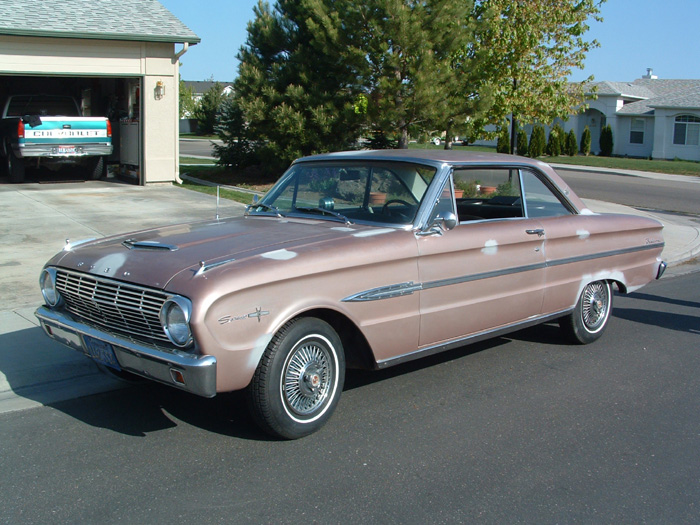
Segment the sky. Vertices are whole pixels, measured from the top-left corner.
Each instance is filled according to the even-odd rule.
[[[569,80],[580,81],[592,74],[597,81],[632,81],[646,74],[647,68],[652,68],[655,75],[665,79],[700,79],[700,47],[697,43],[695,29],[700,21],[700,0],[608,0],[602,7],[603,23],[591,21],[588,36],[599,41],[600,47],[589,52],[583,70],[575,70]],[[258,0],[161,0],[159,1],[202,39],[201,43],[191,47],[181,59],[181,76],[183,80],[207,80],[232,81],[237,75],[238,61],[235,56],[247,38],[247,22],[253,18],[253,7]]]

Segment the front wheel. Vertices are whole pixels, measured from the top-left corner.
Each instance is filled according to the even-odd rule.
[[[560,325],[565,334],[575,343],[588,344],[598,339],[606,328],[613,304],[613,297],[611,284],[607,281],[596,281],[585,286],[572,313],[560,320]]]
[[[255,420],[265,431],[275,436],[290,439],[296,439],[310,434],[320,429],[331,416],[339,400],[344,385],[345,363],[342,342],[333,328],[324,321],[314,318],[299,318],[288,323],[275,335],[265,351],[247,391],[248,404]]]

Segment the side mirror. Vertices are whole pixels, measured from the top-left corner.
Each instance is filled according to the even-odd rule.
[[[451,211],[446,212],[446,213],[438,215],[432,225],[439,227],[445,231],[449,231],[455,228],[458,223],[457,216]]]
[[[455,228],[458,223],[457,217],[452,211],[448,211],[443,214],[438,214],[429,226],[424,230],[416,233],[420,236],[441,235],[445,231],[449,231]]]

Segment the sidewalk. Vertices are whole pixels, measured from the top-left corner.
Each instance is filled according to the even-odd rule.
[[[34,316],[34,310],[43,302],[38,287],[38,276],[45,261],[62,248],[66,236],[76,240],[88,237],[97,237],[162,224],[214,218],[216,198],[167,185],[140,187],[95,181],[83,184],[64,184],[51,188],[28,185],[0,186],[3,203],[0,225],[0,288],[4,311],[0,311],[0,413],[44,405],[119,388],[122,384],[99,372],[92,361],[46,337]],[[614,204],[590,200],[586,203],[594,211],[604,213],[629,213],[656,217],[664,224],[665,248],[662,256],[670,266],[678,265],[700,255],[700,227],[690,219],[670,214],[655,215]],[[221,216],[242,215],[243,205],[226,200],[220,211]]]

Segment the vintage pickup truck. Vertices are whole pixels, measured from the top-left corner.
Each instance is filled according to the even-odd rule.
[[[11,182],[19,183],[24,181],[26,165],[31,165],[57,169],[66,164],[78,165],[86,169],[90,178],[100,178],[105,170],[105,157],[112,153],[112,135],[110,121],[104,117],[83,117],[76,101],[71,96],[43,95],[16,95],[8,97],[4,105],[0,127],[0,156],[4,157],[4,162]]]

